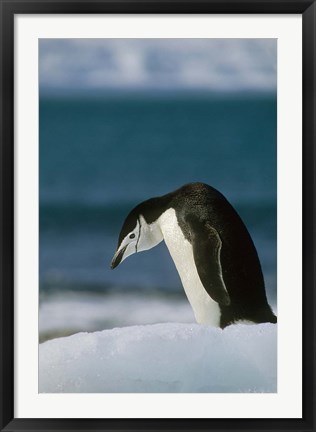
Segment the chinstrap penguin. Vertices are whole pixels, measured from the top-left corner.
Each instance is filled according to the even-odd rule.
[[[131,254],[150,249],[164,240],[175,264],[188,299],[192,307],[197,322],[223,328],[238,321],[246,321],[252,323],[277,322],[277,318],[273,313],[267,301],[262,270],[256,249],[249,233],[240,217],[224,196],[211,186],[201,183],[191,183],[163,196],[149,199],[136,206],[128,215],[120,232],[117,249],[110,267],[115,268]]]

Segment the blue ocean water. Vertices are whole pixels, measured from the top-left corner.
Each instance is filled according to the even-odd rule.
[[[126,215],[136,204],[151,197],[167,193],[186,183],[197,181],[205,182],[220,190],[235,207],[246,224],[256,245],[263,269],[269,299],[274,303],[276,299],[276,116],[277,107],[275,94],[206,94],[184,93],[158,95],[142,93],[96,95],[90,96],[71,95],[55,97],[43,96],[40,101],[40,288],[42,292],[71,290],[107,292],[113,290],[170,293],[182,293],[181,283],[164,243],[151,250],[131,256],[115,270],[110,270],[110,263],[116,248],[118,235]]]

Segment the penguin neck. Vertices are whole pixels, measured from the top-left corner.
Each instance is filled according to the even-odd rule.
[[[140,230],[139,251],[149,250],[159,244],[163,239],[163,235],[159,223],[156,221],[149,224],[141,213],[139,217],[140,225],[141,229]]]
[[[152,248],[159,244],[164,238],[161,223],[161,216],[165,213],[168,206],[169,201],[167,196],[162,196],[164,197],[152,198],[142,203],[136,210],[138,212],[139,216],[138,216],[140,224],[140,238],[138,251],[142,251],[147,250]]]
[[[159,221],[160,217],[164,214],[166,210],[168,210],[170,203],[170,194],[160,197],[152,198],[146,201],[139,205],[136,209],[143,217],[148,225],[155,224],[153,223],[160,225]]]

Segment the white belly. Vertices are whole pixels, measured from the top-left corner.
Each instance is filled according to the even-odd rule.
[[[192,246],[185,238],[180,227],[179,227],[174,209],[171,208],[162,214],[158,221],[161,230],[166,244],[179,274],[187,297],[193,309],[196,320],[196,322],[216,326],[220,326],[220,309],[217,302],[213,301],[206,291],[201,282],[197,272],[194,260]]]

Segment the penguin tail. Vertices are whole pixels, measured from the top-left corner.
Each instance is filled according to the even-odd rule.
[[[276,325],[277,321],[277,317],[273,312],[270,306],[271,305],[268,305],[267,318],[268,318],[270,319],[266,322],[275,323]]]
[[[270,307],[269,305],[268,308],[259,313],[257,319],[258,317],[258,322],[263,323],[265,322],[277,324],[277,317],[273,312]]]

